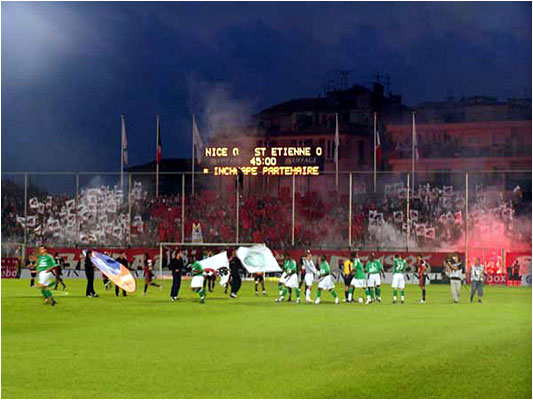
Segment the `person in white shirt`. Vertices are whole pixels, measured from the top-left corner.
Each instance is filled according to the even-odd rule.
[[[305,256],[302,261],[305,272],[304,280],[306,289],[305,291],[306,301],[308,303],[312,302],[311,297],[311,291],[313,283],[315,277],[318,273],[314,264],[310,250],[307,250]]]
[[[478,298],[478,302],[481,303],[482,301],[483,289],[484,269],[484,265],[480,263],[480,259],[478,256],[475,261],[475,265],[472,266],[471,271],[471,288],[470,303],[472,303],[477,290]]]
[[[463,269],[464,269],[463,265],[460,261],[458,255],[454,255],[451,260],[448,264],[449,268],[449,273],[451,292],[454,303],[459,303],[461,284],[463,277]]]

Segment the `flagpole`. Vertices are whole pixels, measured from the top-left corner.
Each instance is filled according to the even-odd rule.
[[[338,150],[339,152],[338,145],[339,128],[338,121],[338,113],[335,114],[336,119],[336,123],[335,142],[335,183],[337,191],[338,189],[338,165],[339,157]]]
[[[157,123],[156,129],[157,133],[156,134],[156,197],[160,196],[159,195],[159,144],[159,134],[160,136],[159,127],[159,114],[157,114],[156,117],[156,125]]]
[[[377,159],[376,148],[377,142],[376,138],[377,126],[377,114],[378,113],[374,112],[374,192],[376,192],[377,188]]]
[[[125,119],[124,115],[121,115],[121,164],[120,183],[122,194],[124,194],[123,187],[123,181],[124,161],[124,135]]]
[[[415,116],[415,111],[413,111],[412,114],[412,185],[413,189],[415,187],[414,182],[415,184],[415,147],[416,137]]]
[[[194,174],[195,168],[195,158],[194,133],[195,116],[193,113],[192,117],[193,119],[192,132],[192,161],[191,159],[192,167],[192,178],[191,189],[192,195],[194,198],[195,189],[194,178],[195,178]]]

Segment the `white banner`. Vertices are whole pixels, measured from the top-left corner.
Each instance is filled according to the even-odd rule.
[[[249,273],[265,272],[264,273],[278,272],[282,271],[270,249],[263,245],[256,245],[249,247],[239,247],[236,252],[238,258]]]
[[[224,267],[229,268],[229,262],[226,251],[222,251],[224,252],[219,253],[214,256],[198,261],[198,262],[202,267],[204,269],[210,269],[217,270]]]

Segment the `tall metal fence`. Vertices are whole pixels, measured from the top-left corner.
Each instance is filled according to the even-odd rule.
[[[470,248],[492,246],[531,249],[531,171],[509,171],[469,172],[426,171],[413,173],[378,172],[375,182],[372,172],[340,172],[337,186],[335,174],[327,172],[320,176],[245,176],[242,183],[234,176],[195,175],[195,193],[192,193],[192,175],[188,173],[162,173],[159,177],[159,196],[156,195],[155,173],[125,173],[122,178],[119,173],[2,173],[2,211],[1,234],[3,243],[19,243],[28,246],[45,243],[58,247],[97,247],[157,246],[158,242],[263,242],[275,248],[345,249],[350,248],[385,250],[441,250],[466,251]]]

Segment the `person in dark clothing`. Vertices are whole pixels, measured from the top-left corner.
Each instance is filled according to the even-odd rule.
[[[56,280],[54,290],[57,290],[59,282],[60,283],[61,283],[64,292],[66,289],[66,285],[63,280],[62,277],[62,273],[64,266],[65,263],[63,258],[59,256],[60,255],[56,252],[54,257],[57,264],[56,273],[55,271],[56,276]]]
[[[129,264],[126,255],[127,254],[123,251],[120,255],[116,260],[118,262],[129,270]],[[120,290],[119,286],[115,285],[115,296],[119,298],[119,294]],[[127,295],[126,290],[122,289],[122,294],[125,298]]]
[[[92,251],[88,250],[86,254],[85,261],[85,272],[87,280],[86,296],[89,297],[100,297],[95,293],[94,288],[94,271],[95,267],[92,262],[91,259]]]
[[[244,269],[241,262],[237,257],[234,249],[232,252],[232,257],[229,264],[230,272],[231,285],[231,289],[230,298],[236,298],[237,294],[240,289],[242,282],[240,274],[240,271]]]
[[[150,257],[148,253],[145,253],[144,260],[144,266],[145,282],[143,295],[146,295],[149,286],[155,286],[159,288],[159,290],[162,290],[162,285],[159,284],[153,281],[154,277],[155,279],[155,274],[153,272],[153,261]]]
[[[204,278],[203,289],[205,291],[206,287],[206,285],[209,292],[213,292],[215,285],[216,280],[216,276],[215,273],[210,270],[208,270],[205,274]],[[213,256],[213,252],[212,251],[208,251],[206,257],[204,258],[209,258]]]
[[[36,256],[33,254],[29,256],[29,263],[28,267],[30,272],[30,287],[34,287],[35,285],[35,280],[37,273]]]
[[[175,301],[178,299],[178,295],[181,284],[181,280],[182,276],[186,269],[184,260],[182,250],[177,250],[174,254],[170,261],[169,266],[168,266],[172,273],[172,286],[170,295],[171,301]]]

